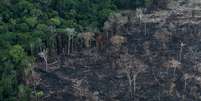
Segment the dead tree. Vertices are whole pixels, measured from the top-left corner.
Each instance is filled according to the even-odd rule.
[[[185,45],[182,41],[180,44],[180,45],[179,58],[180,63],[182,59],[183,48]]]
[[[48,69],[48,58],[47,53],[48,53],[47,49],[45,50],[44,50],[41,52],[37,54],[44,60],[45,66],[45,70],[47,73]]]
[[[144,63],[140,60],[136,58],[134,57],[136,56],[126,53],[125,55],[121,55],[119,60],[118,61],[120,67],[124,73],[125,73],[128,80],[129,87],[130,97],[131,101],[133,101],[135,97],[136,89],[136,82],[137,76],[141,73],[145,71],[145,67],[146,67]]]
[[[123,43],[127,42],[127,39],[125,37],[118,35],[114,35],[116,36],[113,36],[110,40],[113,46],[120,47],[121,47]]]
[[[83,32],[85,33],[80,33],[80,37],[83,38],[85,46],[88,48],[91,47],[91,43],[93,39],[94,41],[94,36],[96,35],[92,32]]]
[[[111,37],[110,41],[112,45],[111,50],[112,50],[111,53],[112,51],[111,55],[112,59],[111,58],[112,62],[112,67],[114,68],[117,64],[119,62],[115,61],[118,59],[116,58],[119,58],[120,53],[122,46],[123,43],[127,42],[127,39],[125,37],[118,35],[113,36]]]
[[[96,42],[96,46],[99,50],[103,50],[104,46],[106,46],[107,42],[108,43],[107,39],[107,35],[106,37],[103,33],[96,33],[96,38],[95,36]]]
[[[169,60],[164,63],[163,64],[163,68],[164,66],[167,70],[167,73],[169,69],[172,68],[173,68],[174,72],[174,76],[175,74],[177,69],[181,69],[182,68],[181,63],[177,60],[173,58]]]
[[[168,41],[169,43],[170,38],[171,40],[172,34],[171,32],[164,31],[160,31],[155,33],[154,32],[154,37],[159,41],[162,43],[162,49],[166,49],[166,45]]]
[[[68,56],[73,49],[73,42],[74,44],[73,40],[74,42],[74,37],[77,35],[75,29],[71,28],[66,28],[65,31],[65,35],[67,35],[68,39],[68,43],[67,41],[68,45],[67,52]]]

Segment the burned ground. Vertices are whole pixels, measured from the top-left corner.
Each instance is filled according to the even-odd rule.
[[[132,11],[128,13],[122,12],[119,14],[124,14],[125,17],[133,17],[133,20],[119,26],[112,26],[119,28],[115,32],[119,33],[127,39],[127,42],[118,48],[110,45],[104,50],[100,52],[97,48],[84,49],[81,51],[73,53],[65,58],[65,64],[61,67],[48,72],[43,72],[39,69],[38,73],[41,74],[41,80],[39,87],[37,88],[45,92],[45,96],[41,98],[41,100],[48,101],[181,101],[197,101],[201,100],[201,85],[200,64],[201,54],[200,50],[201,36],[201,16],[198,14],[188,15],[195,11],[189,8],[190,9],[158,11],[151,14],[146,14],[140,19],[130,15],[135,12]],[[124,69],[131,65],[127,63],[124,64],[125,67],[121,67],[118,60],[124,59],[120,56],[127,54],[143,62],[139,63],[145,65],[143,72],[140,72],[136,78],[136,90],[131,97],[130,90],[133,85],[129,86],[129,80]],[[113,25],[119,21],[108,21],[107,23]],[[137,70],[128,73],[135,75]],[[128,59],[123,62],[131,61]],[[130,67],[134,68],[134,64]]]

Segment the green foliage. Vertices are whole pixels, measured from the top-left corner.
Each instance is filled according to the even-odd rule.
[[[40,97],[44,96],[44,92],[42,91],[37,91],[36,94],[36,96],[40,98]]]
[[[31,89],[30,88],[26,86],[21,84],[21,85],[18,86],[18,90],[19,100],[22,101],[29,101],[30,97]]]
[[[37,17],[25,17],[25,21],[30,27],[34,27],[37,23]]]
[[[22,81],[23,81],[24,71],[28,68],[30,68],[31,58],[44,48],[55,48],[56,44],[55,33],[60,32],[64,33],[68,38],[68,44],[69,52],[73,45],[74,39],[76,40],[77,34],[76,32],[83,31],[100,31],[100,30],[108,16],[119,8],[122,9],[128,8],[127,9],[135,8],[145,3],[149,5],[151,0],[1,0],[0,3],[1,4],[0,9],[0,101],[18,101],[16,100],[25,101],[30,101],[29,99],[30,89],[25,86]],[[43,92],[38,92],[38,96],[43,96]]]
[[[52,37],[57,29],[73,28],[73,30],[65,30],[66,35],[73,38],[76,35],[75,30],[82,30],[89,25],[92,27],[101,25],[108,15],[110,10],[112,12],[114,8],[110,7],[111,1],[109,0],[103,0],[104,4],[101,4],[102,0],[92,1],[94,0],[1,0],[0,3],[1,4],[0,9],[1,14],[0,21],[0,73],[0,101],[16,101],[17,99],[21,101],[29,101],[28,91],[29,91],[27,87],[23,85],[23,79],[24,71],[29,67],[30,61],[29,57],[33,57],[26,54],[32,55],[37,54],[37,52],[41,50],[42,47],[53,47],[49,44],[54,44]],[[38,91],[38,96],[42,96],[44,94]],[[46,41],[48,43],[42,43]]]
[[[23,31],[21,32],[25,32],[29,31],[29,27],[27,23],[19,23],[21,24],[16,24],[15,28],[16,26],[16,30]]]
[[[2,75],[0,81],[0,101],[15,101],[17,100],[16,96],[17,98],[17,90],[16,85],[17,87],[16,82],[17,82],[16,80],[16,76],[14,73],[9,75],[7,74],[0,74]]]
[[[54,17],[56,18],[51,18],[50,21],[47,21],[52,25],[58,26],[62,23],[61,22],[59,17]]]
[[[144,0],[145,2],[145,4],[143,4],[147,7],[150,6],[153,2],[155,0]]]
[[[5,36],[3,37],[1,37],[0,44],[1,44],[0,51],[0,72],[1,72],[0,77],[0,101],[16,101],[19,93],[18,92],[18,87],[17,89],[18,84],[21,84],[20,80],[22,80],[22,75],[25,68],[28,68],[28,64],[30,63],[29,59],[23,49],[22,46],[18,45],[12,45],[16,42],[12,42],[12,41],[15,37],[16,34],[12,33],[9,33],[5,34],[0,34]],[[27,99],[26,101],[28,101]]]
[[[48,28],[48,26],[44,24],[38,24],[36,28],[36,30],[46,32]]]
[[[20,62],[22,59],[23,61],[23,59],[25,56],[23,48],[19,45],[14,45],[16,46],[11,47],[9,51],[9,54],[12,60],[16,62]]]

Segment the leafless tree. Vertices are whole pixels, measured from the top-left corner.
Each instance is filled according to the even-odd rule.
[[[37,54],[42,58],[43,58],[43,59],[45,63],[45,69],[47,73],[48,69],[48,55],[47,57],[48,52],[47,49],[46,49],[41,52]]]
[[[136,16],[139,20],[140,24],[141,23],[143,16],[143,9],[142,8],[138,8],[137,10],[136,8]]]
[[[73,86],[74,94],[79,97],[80,97],[80,100],[85,100],[81,97],[85,97],[87,99],[84,101],[101,101],[97,95],[98,95],[98,92],[91,92],[88,87],[87,85],[88,85],[86,80],[80,79],[82,80],[74,79],[71,81],[73,82]]]
[[[184,83],[184,90],[185,92],[188,84],[187,80],[188,81],[190,78],[191,80],[194,76],[194,75],[186,73],[183,75]]]
[[[163,67],[167,68],[167,71],[171,68],[175,69],[174,70],[174,74],[175,76],[176,69],[181,69],[182,68],[181,64],[182,63],[177,60],[173,58],[167,61],[163,64]]]
[[[163,31],[159,31],[155,33],[154,36],[154,37],[162,43],[162,48],[165,49],[166,47],[166,43],[171,39],[172,33],[171,32]]]
[[[74,28],[66,28],[65,31],[65,33],[68,37],[68,48],[67,50],[68,56],[73,48],[73,42],[75,35],[76,37],[76,32]]]
[[[128,16],[123,15],[125,14],[119,13],[115,13],[108,18],[108,21],[105,22],[104,25],[103,29],[104,31],[107,35],[109,38],[109,34],[111,34],[111,36],[118,33],[120,28],[127,24],[129,22],[128,17]]]
[[[140,59],[138,59],[133,55],[127,53],[125,54],[120,56],[120,59],[118,61],[119,65],[122,70],[126,75],[128,80],[129,88],[130,95],[131,101],[133,101],[136,91],[136,79],[139,74],[145,71],[146,66],[145,65]]]
[[[180,46],[179,57],[179,61],[183,60],[182,59],[182,56],[183,48],[185,45],[182,41],[180,44]]]

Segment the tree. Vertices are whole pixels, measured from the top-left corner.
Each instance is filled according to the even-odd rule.
[[[18,30],[22,32],[26,32],[30,30],[29,25],[26,23],[19,23],[21,24],[16,24],[15,26],[16,30]]]
[[[75,40],[81,40],[81,37],[85,42],[85,46],[90,47],[92,41],[95,35],[92,32],[100,31],[101,28],[109,15],[116,10],[116,4],[111,0],[1,0],[0,3],[1,4],[0,9],[1,14],[0,19],[0,73],[0,100],[4,101],[29,100],[26,96],[28,96],[28,89],[26,85],[25,80],[27,75],[25,72],[29,70],[33,65],[29,65],[33,62],[32,58],[35,57],[38,52],[44,53],[41,55],[45,62],[46,66],[45,67],[47,71],[48,61],[47,56],[51,55],[55,55],[54,49],[61,49],[66,47],[56,47],[56,44],[67,44],[67,52],[69,55],[75,46],[76,42],[78,47],[80,44]],[[64,42],[60,43],[57,43],[56,35],[60,35],[55,31],[62,29],[61,37],[57,40]],[[91,32],[83,34],[79,36],[76,32],[85,32],[90,30]],[[46,51],[42,51],[46,49],[48,50],[48,55]],[[21,97],[22,99],[17,98]]]
[[[128,40],[124,37],[119,35],[114,35],[116,36],[113,36],[110,40],[113,45],[117,47],[121,47],[123,43],[124,43]]]
[[[65,32],[68,37],[68,52],[67,52],[69,56],[71,50],[73,49],[73,42],[74,44],[73,40],[74,42],[74,37],[76,37],[76,32],[74,28],[67,28],[66,27]],[[71,40],[72,40],[72,41],[71,42]]]
[[[174,74],[175,76],[176,69],[181,69],[182,68],[181,63],[181,62],[173,58],[167,61],[163,64],[163,67],[167,68],[167,72],[169,69],[169,68],[173,68],[174,70]]]
[[[80,33],[80,37],[84,39],[84,43],[87,48],[89,48],[91,46],[91,42],[93,39],[95,34],[92,32],[83,32],[85,33]]]
[[[61,22],[59,17],[55,17],[50,19],[50,24],[54,26],[58,26],[62,23]]]
[[[155,33],[154,32],[154,37],[159,41],[162,43],[162,49],[165,49],[166,47],[167,42],[172,38],[172,33],[170,32],[164,31],[160,31]]]
[[[143,6],[145,1],[143,0],[114,0],[114,2],[117,6],[119,9],[134,9],[138,7]]]
[[[126,76],[128,80],[129,88],[128,87],[130,95],[130,100],[133,101],[135,96],[136,90],[136,82],[137,76],[141,73],[145,71],[146,67],[146,66],[142,61],[138,59],[133,55],[126,53],[122,55],[120,55],[120,57],[117,61],[117,62],[119,66],[126,75]]]
[[[145,1],[144,4],[145,2],[145,7],[149,7],[153,2],[155,0],[143,0]]]
[[[20,100],[21,101],[28,101],[30,99],[31,89],[30,88],[26,86],[21,84],[21,85],[18,86],[18,96]]]
[[[45,65],[45,70],[47,73],[48,69],[48,51],[46,50],[44,50],[41,52],[37,54],[42,58],[43,58]]]
[[[23,84],[24,76],[24,70],[29,67],[28,64],[29,64],[29,60],[25,53],[23,49],[20,45],[13,45],[15,46],[11,46],[6,49],[1,50],[1,52],[4,54],[0,54],[1,59],[0,60],[1,64],[0,65],[0,72],[1,70],[0,79],[0,100],[5,101],[15,101],[19,98],[16,97],[20,97],[19,94],[22,95],[20,94],[24,95],[25,93],[29,95],[26,91],[28,91],[29,90],[24,90],[26,92],[20,92],[23,90],[18,89],[18,85]],[[22,101],[26,99],[24,98],[20,98]]]
[[[22,61],[25,56],[25,54],[23,49],[20,45],[16,45],[12,47],[11,47],[9,51],[9,54],[13,62],[17,63],[21,62],[21,59]]]
[[[38,22],[37,21],[37,17],[27,17],[26,16],[25,21],[31,28],[35,27],[35,26]]]

